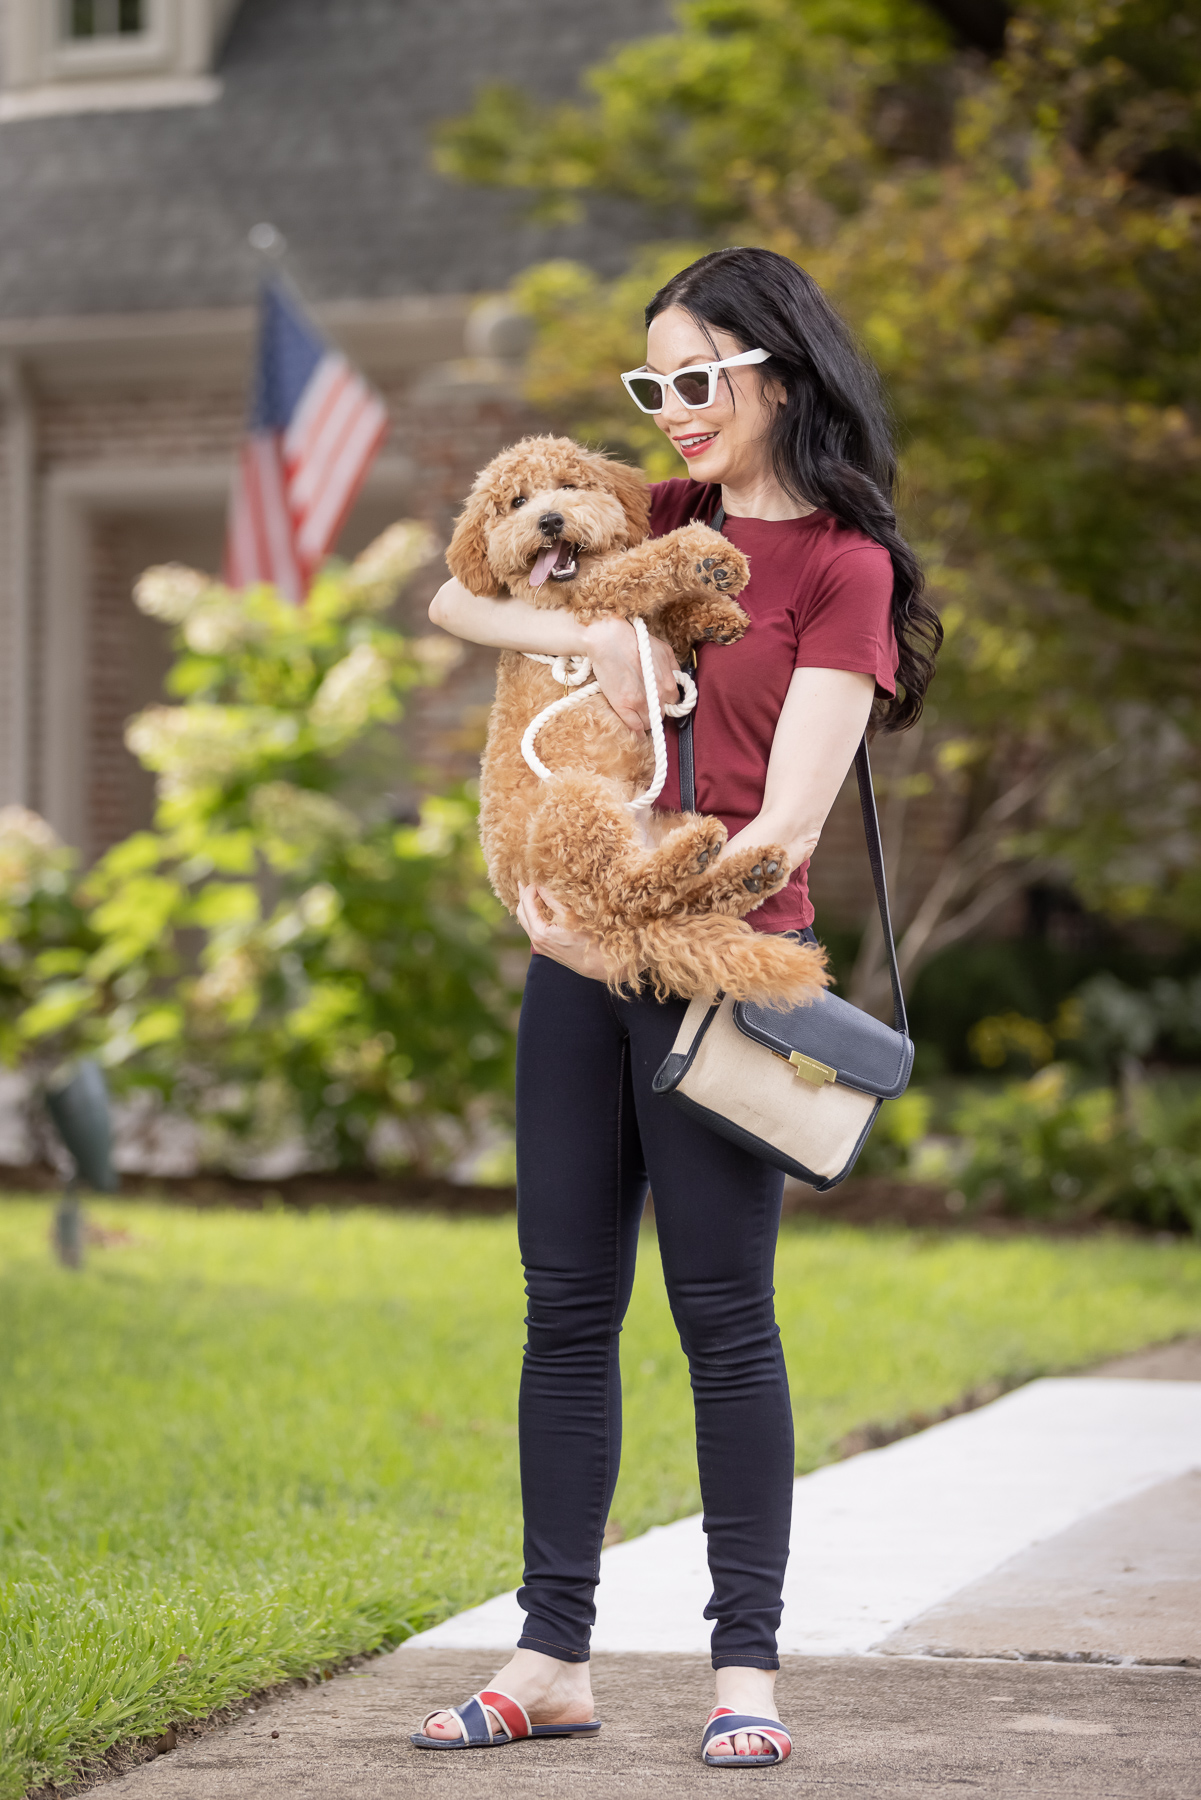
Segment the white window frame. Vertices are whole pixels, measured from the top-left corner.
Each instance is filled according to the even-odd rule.
[[[0,92],[0,121],[85,111],[118,111],[212,103],[222,88],[209,72],[238,0],[145,0],[147,23],[141,33],[72,40],[63,36],[60,0],[4,0],[3,88]]]
[[[42,82],[53,82],[150,73],[173,72],[177,9],[161,0],[143,0],[147,24],[140,33],[76,39],[67,37],[62,31],[63,0],[55,0],[41,8],[41,42],[38,48]]]

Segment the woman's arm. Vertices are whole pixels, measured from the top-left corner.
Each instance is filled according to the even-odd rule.
[[[550,655],[587,655],[605,698],[628,729],[646,734],[649,729],[649,717],[635,631],[629,622],[610,617],[584,626],[568,608],[538,608],[522,600],[475,595],[452,578],[439,589],[428,610],[431,621],[452,635],[469,642],[502,649]],[[678,700],[675,654],[664,641],[651,637],[652,652],[661,706]]]
[[[761,812],[730,840],[726,848],[782,843],[794,868],[812,856],[827,817],[852,762],[869,717],[876,686],[873,675],[826,668],[802,668],[795,671],[773,736]]]
[[[452,635],[466,641],[497,648],[557,655],[585,654],[586,629],[567,608],[542,609],[517,599],[475,595],[452,577],[438,590],[428,609],[431,621]]]

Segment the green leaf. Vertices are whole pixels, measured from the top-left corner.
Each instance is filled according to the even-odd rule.
[[[93,1009],[96,1001],[96,990],[89,981],[56,981],[48,984],[37,1000],[22,1013],[18,1022],[19,1033],[25,1040],[34,1041],[63,1031]]]
[[[260,901],[257,889],[249,883],[226,883],[211,881],[202,887],[188,909],[187,921],[211,932],[226,930],[232,926],[249,926],[260,918]],[[245,836],[253,842],[249,832]]]

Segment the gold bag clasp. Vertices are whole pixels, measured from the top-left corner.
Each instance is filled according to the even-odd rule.
[[[788,1059],[798,1077],[815,1086],[835,1083],[837,1079],[837,1071],[833,1068],[794,1050]]]

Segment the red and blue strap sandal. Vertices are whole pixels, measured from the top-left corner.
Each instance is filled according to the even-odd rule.
[[[702,1739],[702,1757],[707,1765],[717,1767],[769,1767],[787,1760],[792,1751],[791,1736],[778,1720],[734,1713],[733,1708],[717,1706],[709,1716]],[[713,1755],[708,1750],[709,1743],[728,1738],[732,1745],[734,1734],[743,1732],[752,1733],[766,1740],[772,1748],[768,1753]]]
[[[423,1720],[421,1732],[411,1734],[411,1741],[416,1747],[433,1750],[498,1747],[527,1738],[562,1737],[593,1734],[601,1729],[600,1720],[566,1725],[532,1725],[527,1712],[519,1701],[499,1690],[486,1688],[459,1707],[433,1709]],[[448,1713],[459,1721],[462,1735],[454,1738],[431,1737],[425,1734],[429,1721],[441,1713]],[[493,1728],[492,1718],[497,1720],[500,1735]]]

